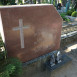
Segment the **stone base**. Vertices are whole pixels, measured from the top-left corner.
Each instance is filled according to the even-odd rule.
[[[66,55],[64,55],[66,54],[62,55],[62,62],[59,63],[51,67],[51,66],[48,62],[46,63],[45,64],[48,69],[52,71],[58,68],[71,61],[72,61],[72,59]]]
[[[46,63],[48,60],[51,54],[53,53],[49,53],[40,57],[35,59],[27,62],[29,62],[23,63],[23,74],[22,77],[38,77],[39,76],[39,74],[44,74],[45,76],[43,76],[43,77],[50,77],[50,76],[48,76],[48,73],[56,69],[57,68],[61,67],[63,65],[68,62],[72,60],[68,56],[65,55],[65,56],[62,56],[65,57],[63,58],[63,62],[57,65],[53,66],[53,68],[51,69],[51,67],[48,64],[46,65]],[[38,75],[38,76],[35,76]],[[50,70],[52,70],[50,71]],[[65,67],[65,66],[64,66]],[[49,70],[48,70],[49,69]],[[47,74],[46,74],[47,73]],[[46,76],[47,75],[47,76]],[[42,76],[41,76],[42,77]]]

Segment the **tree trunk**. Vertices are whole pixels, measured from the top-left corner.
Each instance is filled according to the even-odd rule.
[[[26,0],[22,0],[23,5],[25,1]]]
[[[18,4],[18,0],[15,0],[15,3]]]

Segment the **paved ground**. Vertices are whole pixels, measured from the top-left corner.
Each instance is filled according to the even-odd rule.
[[[62,35],[65,34],[75,31],[77,31],[77,25],[69,25],[71,26],[63,27],[61,33]]]
[[[67,55],[71,57],[72,58],[72,62],[69,63],[64,65],[64,66],[61,67],[57,69],[52,72],[48,70],[49,69],[43,70],[43,71],[38,68],[36,69],[34,68],[35,66],[32,67],[27,70],[27,72],[24,68],[25,71],[23,75],[23,77],[77,77],[77,42],[76,44],[72,45],[74,44],[67,46],[67,48],[64,52],[64,50],[60,50],[63,52],[68,54]]]
[[[63,27],[66,26],[64,27],[68,26],[73,25],[71,26],[77,25],[77,21],[71,22],[67,22],[63,21]]]

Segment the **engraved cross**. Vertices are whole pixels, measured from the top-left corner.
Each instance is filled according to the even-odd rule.
[[[30,27],[28,26],[23,26],[23,20],[21,19],[19,19],[19,27],[17,27],[13,28],[14,31],[19,30],[20,30],[20,36],[21,48],[22,48],[26,47],[24,45],[24,34],[23,29],[26,29]]]

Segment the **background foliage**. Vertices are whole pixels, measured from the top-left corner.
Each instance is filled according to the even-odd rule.
[[[76,17],[77,17],[77,11],[74,11],[71,15],[71,16]]]
[[[0,4],[3,5],[15,5],[15,3],[16,5],[15,0],[0,0]]]
[[[71,16],[71,14],[76,10],[72,8],[73,9],[68,10],[66,14],[70,16]]]
[[[67,18],[65,13],[60,13],[61,16],[63,20],[69,22],[70,20],[68,17]]]

